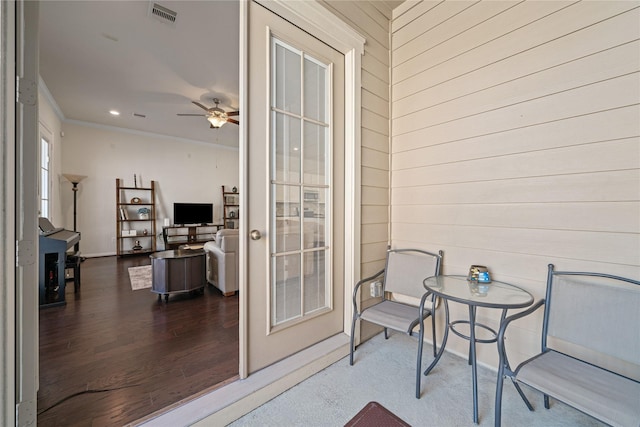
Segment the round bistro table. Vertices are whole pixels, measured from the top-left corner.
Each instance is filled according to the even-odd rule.
[[[478,424],[478,399],[477,380],[476,343],[491,343],[497,341],[497,331],[483,324],[476,322],[476,311],[477,307],[493,308],[502,310],[500,324],[505,320],[508,309],[523,308],[530,306],[535,299],[529,292],[514,285],[499,281],[493,281],[488,284],[467,281],[467,276],[455,275],[440,275],[426,278],[423,282],[425,289],[443,300],[446,320],[446,327],[441,347],[434,360],[424,373],[425,376],[435,367],[443,353],[446,346],[449,329],[460,337],[470,341],[469,358],[469,363],[472,367],[473,393],[473,422]],[[457,320],[450,323],[448,301],[468,305],[469,320]],[[493,337],[486,339],[476,338],[476,327],[489,331]],[[460,332],[456,327],[463,324],[469,325],[469,336]],[[488,285],[483,290],[482,285]]]

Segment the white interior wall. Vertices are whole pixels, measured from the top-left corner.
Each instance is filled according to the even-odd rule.
[[[391,245],[445,250],[443,274],[466,274],[471,264],[488,265],[493,277],[522,286],[539,298],[544,295],[547,264],[554,263],[560,270],[587,270],[640,278],[640,17],[638,1],[578,2],[528,2],[423,1],[406,3],[395,9],[392,27]],[[509,350],[513,364],[539,350],[541,311],[511,327]],[[495,346],[479,345],[479,360],[497,367]],[[479,309],[478,321],[496,325],[499,315],[498,310]],[[450,335],[449,348],[466,355],[468,342]],[[466,307],[453,304],[453,318],[467,318]]]
[[[136,173],[138,186],[149,186],[151,180],[156,181],[156,232],[161,233],[164,218],[170,218],[173,225],[173,202],[214,203],[214,223],[222,223],[222,201],[221,186],[226,185],[230,189],[238,184],[239,157],[237,149],[230,149],[205,143],[189,142],[166,137],[139,133],[66,121],[63,125],[64,137],[62,141],[63,153],[62,172],[88,176],[79,185],[77,197],[77,224],[82,237],[80,246],[83,256],[102,256],[115,254],[116,212],[116,178],[123,179],[125,185],[133,186]],[[73,196],[70,183],[62,180],[62,204],[65,228],[71,229],[73,224]],[[162,238],[157,239],[158,248],[163,248]]]

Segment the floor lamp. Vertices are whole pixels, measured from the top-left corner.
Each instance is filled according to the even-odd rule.
[[[77,231],[77,224],[76,220],[77,214],[77,197],[78,185],[81,181],[87,177],[83,175],[69,174],[62,174],[68,181],[72,183],[73,187],[72,186],[73,196],[73,231]],[[74,250],[76,253],[79,252],[79,242],[74,245]]]

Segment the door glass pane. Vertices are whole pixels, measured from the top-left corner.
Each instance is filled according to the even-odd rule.
[[[304,247],[305,249],[325,246],[327,240],[325,234],[325,223],[326,209],[324,201],[326,199],[327,189],[309,188],[304,188],[304,216],[303,220],[304,224]]]
[[[45,217],[49,218],[49,206],[50,196],[49,192],[50,186],[50,175],[49,171],[50,167],[49,148],[49,143],[46,138],[41,138],[40,155],[41,162],[40,167],[40,207],[39,216]]]
[[[325,277],[324,273],[327,269],[325,267],[325,250],[319,250],[304,253],[304,269],[305,273],[304,282],[304,313],[308,314],[316,310],[326,306],[326,302],[327,294]]]
[[[274,185],[273,187],[276,197],[275,238],[271,240],[275,246],[272,250],[276,253],[288,252],[300,249],[301,235],[301,225],[299,216],[300,208],[300,187],[288,185]]]
[[[48,144],[47,140],[43,139],[41,139],[41,168],[46,169],[48,169],[49,162],[48,153]]]
[[[300,182],[301,162],[300,163],[301,144],[300,140],[301,120],[281,113],[274,112],[275,116],[274,142],[275,144],[275,171],[274,179],[280,182]]]
[[[272,83],[271,128],[273,133],[271,140],[271,260],[271,318],[273,326],[328,308],[330,301],[329,265],[326,260],[330,259],[329,237],[332,232],[325,226],[331,223],[326,218],[331,206],[324,206],[330,198],[329,178],[331,169],[329,138],[330,126],[326,121],[329,116],[327,87],[329,67],[303,52],[273,38],[272,47]]]
[[[323,65],[305,56],[304,65],[304,116],[319,121],[326,121],[326,89],[325,85],[326,73],[326,66]]]
[[[43,169],[41,175],[41,199],[45,200],[49,198],[48,191],[49,187],[48,182],[48,171],[45,169]]]
[[[301,316],[301,303],[302,285],[300,271],[300,253],[293,254],[273,257],[272,261],[273,281],[273,293],[272,298],[273,302],[272,323],[278,324]]]
[[[301,114],[301,55],[298,51],[278,41],[274,48],[275,52],[274,71],[273,73],[275,81],[273,91],[275,108],[296,114]]]
[[[326,180],[327,174],[325,169],[327,165],[325,161],[327,148],[326,143],[326,137],[327,127],[313,123],[305,122],[304,127],[304,183],[309,184],[326,184]]]
[[[49,211],[49,207],[48,200],[41,200],[41,210],[40,215],[43,217],[47,217],[48,219],[49,215],[48,213]]]

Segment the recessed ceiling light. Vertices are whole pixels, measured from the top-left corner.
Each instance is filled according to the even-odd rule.
[[[116,110],[110,110],[109,112],[111,115],[118,116],[120,115],[120,112]]]

